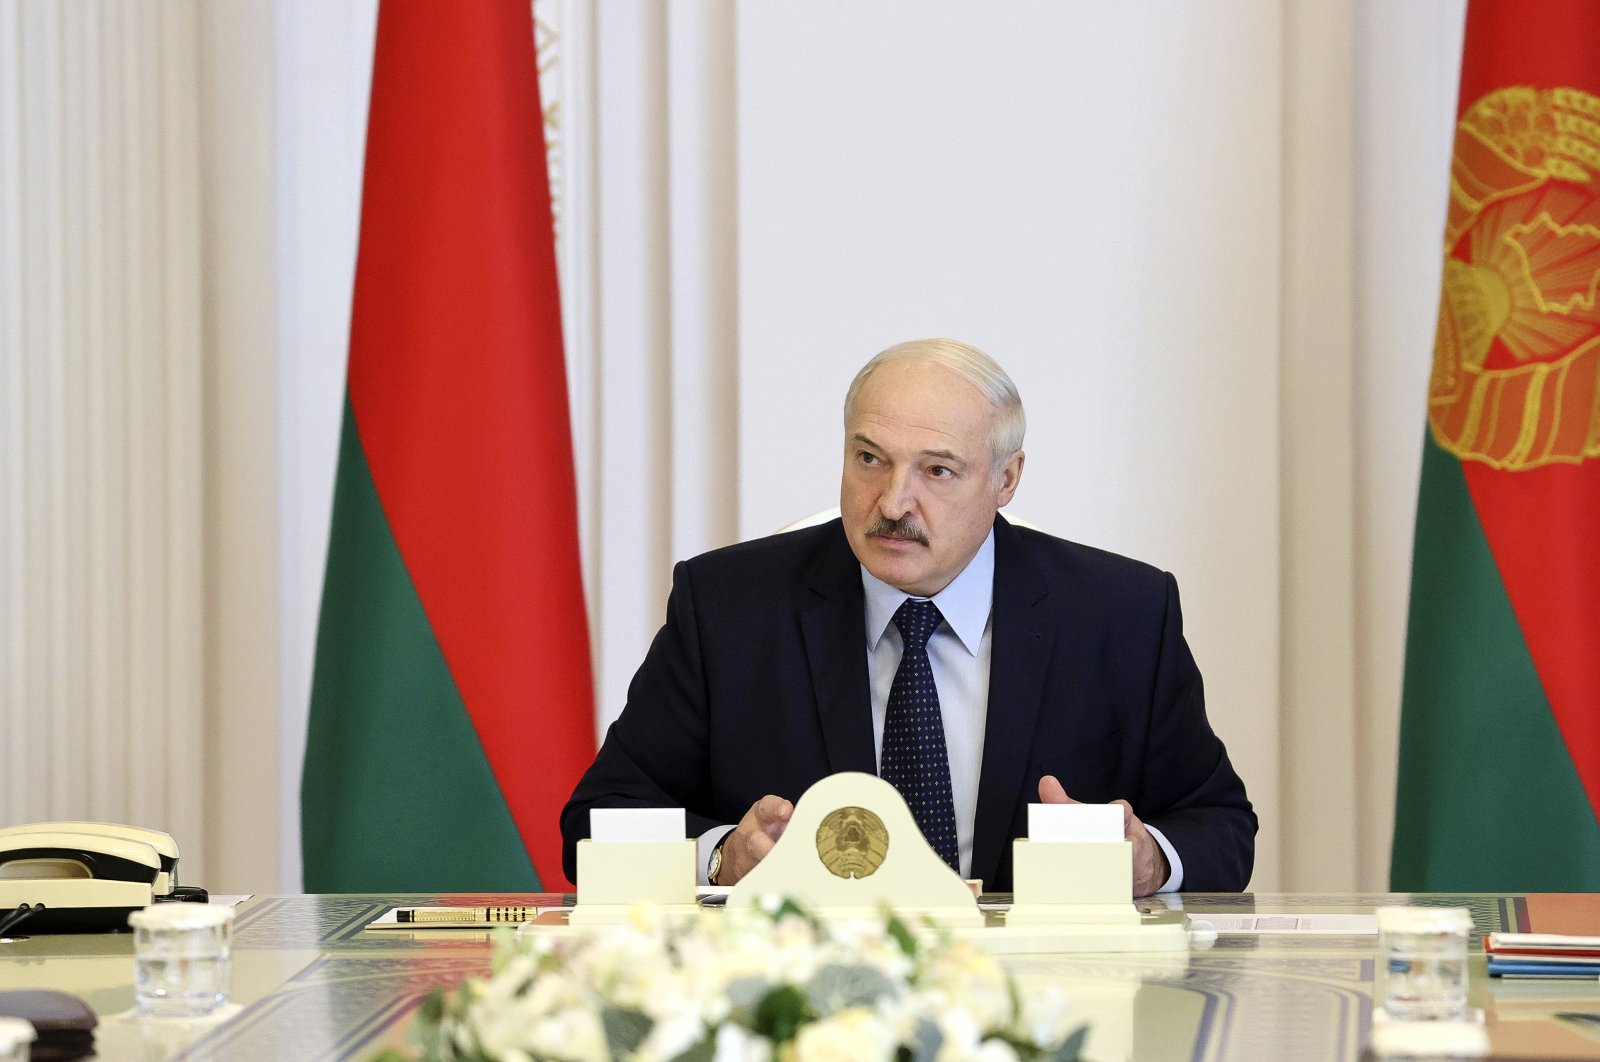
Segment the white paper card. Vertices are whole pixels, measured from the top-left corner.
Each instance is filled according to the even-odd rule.
[[[1116,842],[1124,839],[1123,819],[1124,809],[1121,804],[1029,804],[1028,838],[1030,842]]]
[[[685,811],[681,808],[634,808],[604,809],[591,809],[591,840],[600,843],[653,843],[685,840]]]
[[[1208,913],[1203,917],[1219,933],[1277,934],[1282,933],[1358,935],[1377,935],[1377,918],[1372,915],[1316,914],[1264,914],[1250,915],[1219,913]]]

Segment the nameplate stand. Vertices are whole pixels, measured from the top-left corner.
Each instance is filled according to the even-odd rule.
[[[653,842],[601,842],[585,839],[577,842],[577,896],[566,922],[573,926],[597,926],[626,922],[630,908],[639,905],[653,905],[669,915],[693,915],[696,911],[697,845],[694,839]]]

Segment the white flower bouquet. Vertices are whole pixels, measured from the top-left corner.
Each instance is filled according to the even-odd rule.
[[[470,980],[454,993],[436,992],[422,1005],[409,1040],[429,1062],[523,1062],[527,1060],[667,1062],[826,1062],[1075,1060],[1087,1030],[1067,1035],[1067,998],[1054,988],[1024,996],[992,957],[973,944],[941,935],[926,944],[892,913],[868,922],[825,925],[787,901],[762,912],[703,912],[693,920],[670,920],[648,909],[637,909],[630,922],[584,937],[503,936],[497,941],[491,977]],[[388,1060],[417,1057],[390,1052]]]

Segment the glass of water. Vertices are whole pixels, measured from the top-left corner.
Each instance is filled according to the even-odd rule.
[[[1389,1018],[1400,1021],[1461,1021],[1467,1017],[1467,945],[1472,924],[1469,910],[1462,908],[1384,907],[1376,910],[1379,933],[1379,1002]]]
[[[230,992],[232,927],[234,912],[231,906],[181,902],[155,904],[128,916],[134,931],[135,975],[135,998],[138,1010],[145,1017],[202,1018],[227,1001]]]

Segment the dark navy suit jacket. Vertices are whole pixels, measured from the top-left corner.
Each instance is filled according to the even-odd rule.
[[[970,872],[996,891],[1011,888],[1011,840],[1025,835],[1027,810],[1043,774],[1054,774],[1074,799],[1096,803],[1125,797],[1142,820],[1161,829],[1183,860],[1185,891],[1241,891],[1251,878],[1256,820],[1242,784],[1205,715],[1201,678],[1183,636],[1177,588],[1171,575],[1142,563],[996,520],[990,687]],[[861,573],[839,520],[714,551],[676,565],[665,623],[631,684],[627,703],[561,815],[565,870],[575,877],[575,842],[588,835],[591,807],[684,807],[690,836],[736,821],[769,792],[796,801],[818,778],[842,770],[876,773]]]

